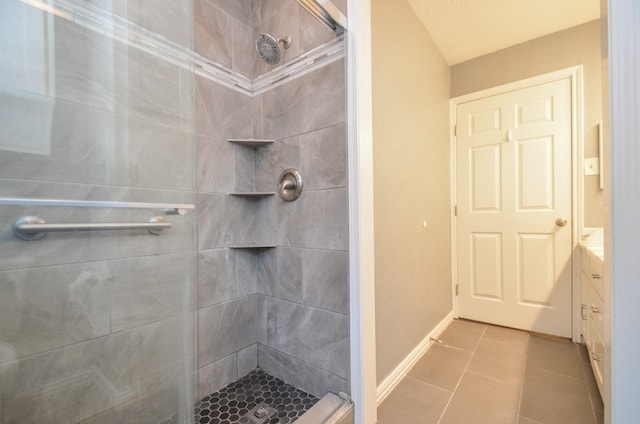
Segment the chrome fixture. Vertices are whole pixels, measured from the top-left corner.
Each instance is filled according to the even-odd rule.
[[[294,168],[290,168],[283,171],[279,177],[278,190],[280,197],[286,201],[294,201],[301,195],[303,187],[302,177],[301,176],[300,171]]]
[[[135,209],[176,210],[186,212],[177,214],[184,215],[189,210],[196,209],[193,204],[148,203],[100,201],[84,200],[49,199],[31,198],[10,198],[0,197],[0,206],[34,206],[67,207],[105,208],[130,208]],[[166,214],[172,214],[165,211]]]
[[[321,5],[318,0],[297,0],[297,2],[313,15],[313,16],[333,30],[338,35],[343,34],[347,26],[345,16],[329,1],[323,1]]]
[[[164,210],[164,214],[167,215],[176,215],[183,216],[187,214],[187,209],[183,208],[165,208]]]
[[[146,229],[152,234],[157,235],[161,234],[164,230],[170,228],[172,224],[168,222],[161,216],[154,216],[150,218],[148,222],[140,223],[66,223],[49,224],[41,218],[34,216],[25,216],[16,220],[13,227],[15,236],[23,240],[31,241],[40,239],[50,232],[85,231],[114,230],[123,230]]]
[[[281,42],[285,50],[286,49],[290,48],[292,41],[291,37],[287,36],[277,39],[270,35],[262,33],[256,40],[256,49],[260,56],[267,64],[274,65],[280,62],[282,54],[279,46]]]

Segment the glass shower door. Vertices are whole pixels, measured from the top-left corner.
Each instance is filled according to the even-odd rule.
[[[193,73],[185,64],[154,47],[154,39],[188,52],[191,45],[191,2],[187,0],[148,2],[137,0],[5,0],[0,3],[0,424],[27,423],[191,423],[194,395],[195,247],[193,100]]]

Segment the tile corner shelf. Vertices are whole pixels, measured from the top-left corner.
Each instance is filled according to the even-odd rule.
[[[269,140],[250,138],[235,139],[229,138],[228,142],[244,146],[255,148],[268,145],[274,143],[275,140]],[[261,192],[257,191],[253,192],[249,191],[241,191],[239,192],[228,192],[227,195],[241,197],[246,199],[257,200],[263,199],[275,195],[277,192]],[[259,253],[261,250],[275,248],[276,244],[252,243],[248,243],[246,244],[231,244],[226,247],[230,249],[240,249],[253,251]]]
[[[245,146],[252,147],[258,147],[267,145],[271,144],[276,140],[274,140],[248,138],[246,139],[227,139],[228,142]]]
[[[254,198],[263,198],[275,195],[277,193],[273,192],[229,192],[228,195],[232,196],[236,196]]]
[[[269,249],[278,247],[274,244],[240,244],[236,245],[229,245],[228,248],[231,249],[240,249],[252,250]]]

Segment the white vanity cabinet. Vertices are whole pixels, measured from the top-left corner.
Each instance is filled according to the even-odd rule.
[[[582,264],[581,281],[582,300],[581,304],[582,324],[582,336],[587,347],[594,375],[601,394],[603,393],[605,361],[604,342],[604,292],[603,259],[598,250],[588,243],[583,243],[581,247]]]

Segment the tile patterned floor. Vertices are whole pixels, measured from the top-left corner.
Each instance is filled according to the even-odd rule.
[[[440,337],[442,343],[433,345],[378,409],[378,424],[469,424],[601,424],[603,420],[603,405],[590,366],[585,348],[568,341],[531,334],[521,331],[463,320],[455,320]]]
[[[279,380],[261,370],[257,369],[235,382],[201,400],[196,407],[196,423],[203,424],[287,424],[292,423],[318,402],[317,398]]]

